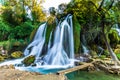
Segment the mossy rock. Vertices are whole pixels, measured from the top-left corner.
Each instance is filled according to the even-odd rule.
[[[31,55],[27,57],[21,62],[24,64],[27,66],[28,66],[34,63],[35,59],[35,56]]]
[[[19,58],[23,56],[23,53],[20,51],[16,51],[12,53],[11,52],[11,57],[14,58]]]
[[[4,61],[4,57],[0,55],[0,62],[3,61]]]
[[[107,56],[109,56],[110,55],[108,50],[104,50],[103,54]]]
[[[100,59],[105,59],[106,57],[106,55],[102,55],[101,54]]]
[[[91,56],[95,58],[96,56],[97,58],[97,54],[96,51],[91,50],[90,53]]]
[[[118,48],[120,49],[120,44],[119,44],[115,47]]]
[[[120,48],[116,49],[114,51],[115,54],[120,54]]]

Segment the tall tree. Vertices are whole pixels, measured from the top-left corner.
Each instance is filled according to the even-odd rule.
[[[43,3],[43,0],[5,0],[4,3],[2,10],[3,8],[3,14],[2,15],[5,20],[6,21],[11,24],[15,25],[15,26],[21,23],[26,21],[27,19],[27,13],[28,13],[25,7],[28,7],[31,12],[32,20],[33,18],[33,24],[34,22],[38,22],[45,21],[46,20],[45,13],[43,10],[43,8],[41,4]]]
[[[107,0],[109,1],[105,0],[73,0],[70,4],[69,6],[68,4],[68,12],[72,13],[72,14],[76,15],[77,18],[82,27],[82,30],[80,30],[84,33],[89,33],[86,35],[90,35],[86,37],[88,38],[86,39],[94,40],[98,35],[102,35],[103,38],[107,48],[113,60],[118,62],[118,59],[114,53],[110,45],[108,40],[107,35],[109,31],[113,25],[115,21],[113,17],[112,18],[111,10],[115,3],[114,0]]]

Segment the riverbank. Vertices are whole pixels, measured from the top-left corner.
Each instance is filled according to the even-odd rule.
[[[62,76],[54,74],[48,74],[44,75],[39,73],[32,72],[22,71],[15,69],[14,68],[14,67],[10,65],[11,66],[4,66],[0,67],[0,80],[62,80]]]
[[[103,73],[104,73],[104,75],[105,77],[99,80],[107,80],[106,77],[112,76],[111,75],[116,75],[115,79],[114,76],[113,77],[110,77],[110,79],[109,80],[120,80],[120,76],[118,76],[119,74],[120,69],[118,68],[116,69],[108,67],[108,65],[110,65],[110,62],[108,62],[107,60],[104,62],[102,60],[98,60],[98,59],[97,60],[93,60],[91,63],[83,63],[81,64],[80,62],[79,65],[72,68],[70,68],[65,70],[63,70],[56,73],[57,74],[49,73],[49,74],[45,74],[44,75],[36,72],[28,72],[28,71],[22,71],[15,69],[15,67],[13,65],[9,65],[9,66],[5,65],[0,67],[0,80],[67,80],[67,79],[65,75],[71,75],[72,74],[73,77],[73,79],[71,77],[67,76],[69,80],[74,80],[75,79],[75,80],[80,80],[81,79],[81,80],[88,80],[88,79],[84,78],[84,76],[86,77],[89,77],[90,78],[89,80],[93,80],[93,79],[91,79],[91,77],[90,76],[86,76],[86,75],[90,74],[90,75],[94,76],[95,78],[94,80],[97,80],[97,77],[101,76],[101,74],[103,75]],[[100,72],[99,71],[96,71],[96,69],[99,69],[100,71],[105,71],[105,72],[103,72],[103,73],[99,74]],[[105,74],[106,71],[107,73],[111,73],[111,71],[114,72],[112,74],[108,75]],[[72,73],[76,72],[80,74],[77,74],[77,77],[76,74],[75,75],[73,74]],[[84,73],[85,72],[84,76],[81,76],[81,75],[84,75],[80,73],[83,72]],[[95,76],[96,74],[98,74],[98,76]],[[85,71],[81,71],[81,70],[85,70]],[[94,74],[94,72],[96,73]],[[113,65],[114,63],[112,64]],[[88,71],[86,72],[86,71]],[[106,61],[107,61],[107,62]],[[112,69],[112,70],[111,69]],[[81,76],[81,77],[80,77]],[[118,77],[117,77],[118,76]],[[78,77],[78,78],[77,78]],[[83,78],[84,78],[84,79]]]

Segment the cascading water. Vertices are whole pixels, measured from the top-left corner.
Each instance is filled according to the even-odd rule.
[[[84,56],[85,55],[89,55],[89,51],[86,45],[87,45],[87,41],[86,40],[85,35],[82,35],[82,43],[81,44]]]
[[[73,34],[73,30],[72,15],[68,15],[63,21],[60,21],[56,28],[54,32],[51,32],[50,37],[49,43],[48,44],[48,48],[46,52],[47,52],[46,55],[45,55],[41,57],[42,51],[44,47],[45,41],[45,37],[46,33],[47,23],[42,24],[38,29],[35,36],[33,40],[33,42],[31,42],[25,50],[24,53],[25,57],[21,59],[20,59],[18,63],[14,63],[16,64],[21,64],[20,61],[21,61],[25,58],[31,55],[34,55],[35,56],[35,60],[34,64],[35,64],[37,65],[33,67],[31,66],[26,67],[22,66],[23,67],[14,66],[18,69],[23,70],[27,70],[31,71],[40,72],[41,70],[43,71],[43,68],[60,68],[58,69],[64,68],[64,69],[69,67],[74,66],[74,45]],[[51,41],[52,35],[54,36],[53,43]],[[12,61],[14,62],[14,60]],[[41,63],[42,61],[42,65]],[[5,64],[4,62],[3,64]],[[1,63],[0,65],[2,65]],[[40,69],[41,67],[42,69]]]
[[[89,55],[89,51],[86,46],[82,45],[83,51],[84,56],[85,55]]]
[[[73,46],[74,48],[73,43],[73,36],[72,21],[72,16],[68,16],[63,22],[58,24],[58,26],[57,26],[54,34],[55,38],[54,39],[53,45],[50,49],[49,47],[47,54],[44,58],[44,60],[45,64],[50,65],[64,65],[71,64],[71,59],[74,59],[74,51]]]
[[[119,33],[118,34],[120,37],[120,28],[117,23],[116,25],[115,23],[116,28],[115,26],[115,30]]]

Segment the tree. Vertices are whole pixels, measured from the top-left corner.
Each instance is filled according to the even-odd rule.
[[[2,15],[4,20],[11,24],[16,26],[17,25],[22,24],[20,23],[24,22],[28,20],[27,15],[28,13],[25,7],[28,7],[29,9],[32,13],[31,14],[33,22],[33,23],[37,22],[41,22],[46,20],[46,16],[45,18],[46,15],[44,11],[43,12],[43,7],[40,5],[44,2],[41,0],[37,1],[39,0],[5,0],[4,2],[3,9],[2,7],[3,11]]]
[[[17,25],[23,22],[24,21],[23,17],[23,13],[22,10],[23,12],[23,7],[21,6],[21,2],[20,1],[12,0],[5,0],[3,5],[2,8],[3,12],[2,13],[2,17],[4,20],[5,21],[12,25],[16,26]]]
[[[112,18],[113,14],[111,14],[111,10],[115,3],[114,0],[108,0],[110,1],[104,0],[93,0],[95,1],[91,0],[73,0],[70,4],[69,6],[68,4],[68,12],[72,13],[72,14],[76,15],[77,18],[82,27],[82,30],[80,30],[84,33],[87,33],[87,37],[88,41],[89,39],[93,41],[94,41],[97,36],[100,35],[103,37],[104,41],[109,52],[111,56],[114,61],[118,61],[118,60],[111,47],[108,41],[107,35],[109,31],[115,22],[114,18],[113,17]],[[101,4],[98,4],[99,3]]]

